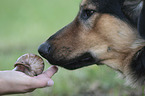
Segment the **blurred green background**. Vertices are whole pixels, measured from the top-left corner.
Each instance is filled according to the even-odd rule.
[[[79,4],[82,0],[0,0],[0,70],[11,70],[13,69],[13,65],[19,56],[20,56],[26,53],[33,53],[38,54],[37,50],[38,46],[46,40],[50,36],[63,27],[68,24],[74,19],[78,12],[79,8]],[[55,82],[55,86],[48,88],[38,89],[31,93],[24,94],[20,95],[11,95],[14,96],[136,96],[138,95],[134,95],[138,92],[132,93],[136,89],[131,89],[128,87],[124,86],[124,81],[121,79],[116,78],[117,74],[111,69],[103,66],[99,67],[97,65],[93,65],[95,66],[92,66],[73,71],[70,71],[59,67],[59,71],[58,72],[53,78]],[[50,65],[45,61],[46,66],[45,67],[46,70]]]

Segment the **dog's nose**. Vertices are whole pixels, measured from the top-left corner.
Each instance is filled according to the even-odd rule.
[[[43,57],[45,58],[49,53],[50,49],[50,47],[51,47],[49,43],[44,43],[40,45],[38,49],[39,54]]]

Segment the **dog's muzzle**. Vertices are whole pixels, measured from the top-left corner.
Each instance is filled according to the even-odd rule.
[[[46,42],[42,44],[41,44],[38,49],[39,54],[43,57],[48,60],[49,63],[53,65],[57,65],[65,68],[71,70],[77,69],[82,67],[91,65],[97,63],[95,62],[99,62],[99,59],[94,59],[92,55],[88,52],[83,53],[80,55],[68,60],[64,58],[59,60],[60,59],[56,59],[53,55],[55,54],[53,46],[50,46],[52,45],[48,43],[50,42]]]

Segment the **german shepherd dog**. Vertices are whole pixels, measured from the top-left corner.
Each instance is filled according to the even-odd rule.
[[[143,25],[144,22],[140,22],[144,19],[141,18],[138,24],[139,17],[142,11],[144,2],[141,0],[82,0],[80,6],[80,10],[74,21],[69,24],[60,30],[52,36],[44,43],[38,48],[40,55],[47,59],[51,64],[60,66],[70,70],[72,70],[91,65],[95,64],[100,65],[106,65],[120,72],[123,76],[130,84],[135,85],[140,85],[144,84],[145,78],[145,41],[139,34],[137,29],[137,25],[139,25],[138,28],[142,30],[144,28]]]

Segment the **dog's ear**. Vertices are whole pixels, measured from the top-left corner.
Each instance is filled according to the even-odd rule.
[[[143,1],[141,0],[125,0],[125,1],[122,8],[123,12],[127,18],[130,22],[130,24],[132,24],[135,28],[137,25],[138,21],[143,5]]]
[[[132,73],[131,74],[135,81],[139,80],[141,85],[141,83],[144,83],[145,79],[145,47],[144,47],[136,53],[133,58],[131,63],[131,67],[130,65]]]
[[[97,2],[99,6],[98,10],[99,8],[98,12],[99,10],[99,13],[107,13],[115,16],[121,19],[121,20],[125,19],[125,17],[122,11],[123,4],[125,0],[97,0]]]
[[[125,1],[126,0],[124,0],[119,0],[119,2],[122,6]]]
[[[145,38],[145,2],[144,0],[144,5],[141,12],[138,24],[138,30],[140,34],[140,35],[144,40]]]

